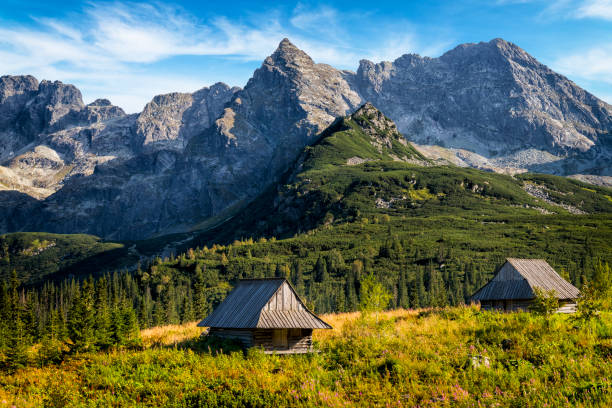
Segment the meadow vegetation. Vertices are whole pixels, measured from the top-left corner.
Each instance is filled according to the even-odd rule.
[[[481,311],[476,307],[463,306],[437,309],[405,310],[401,309],[381,313],[378,320],[355,312],[321,316],[335,329],[315,331],[314,340],[319,353],[307,355],[265,355],[259,350],[240,351],[232,344],[218,344],[214,347],[201,338],[194,323],[142,330],[144,348],[138,350],[116,349],[103,352],[77,354],[60,364],[19,370],[13,374],[0,374],[0,404],[21,407],[76,407],[165,406],[176,407],[363,406],[533,407],[554,406],[602,407],[612,405],[612,319],[608,313],[581,325],[567,315],[540,316],[528,313],[501,314]]]
[[[382,130],[373,144],[370,118],[366,116],[338,120],[313,146],[309,146],[279,182],[219,226],[192,234],[175,256],[151,258],[136,266],[138,256],[164,248],[169,237],[119,244],[104,242],[93,236],[23,233],[0,235],[0,352],[0,403],[20,406],[164,406],[187,407],[228,406],[246,407],[287,406],[609,406],[612,402],[612,332],[610,291],[612,252],[612,191],[556,176],[530,174],[510,176],[451,166],[435,166],[395,135]],[[314,332],[319,353],[299,356],[267,356],[256,350],[244,352],[234,344],[201,338],[193,322],[209,314],[240,278],[286,277],[316,313],[341,313],[324,316],[336,329]],[[488,280],[507,257],[544,258],[565,278],[583,291],[577,316],[555,316],[550,294],[541,293],[533,313],[496,314],[465,306],[470,296]],[[539,198],[526,192],[526,185],[538,191]],[[120,271],[131,260],[134,269]],[[101,272],[101,266],[118,272]]]

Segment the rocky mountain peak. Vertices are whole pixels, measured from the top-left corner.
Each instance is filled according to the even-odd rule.
[[[0,103],[5,103],[8,98],[14,97],[38,90],[39,83],[37,79],[30,75],[16,76],[6,75],[0,77]]]
[[[285,37],[279,44],[279,45],[273,54],[266,59],[266,63],[273,65],[279,65],[285,67],[294,67],[314,65],[314,61],[303,51],[298,48]]]
[[[525,65],[536,65],[541,66],[541,64],[525,51],[515,44],[500,38],[496,38],[488,42],[472,43],[461,44],[449,51],[443,54],[440,58],[441,61],[451,64],[465,64],[465,62],[479,64],[492,64],[496,65],[503,64],[507,64],[513,61]]]
[[[44,99],[48,104],[53,106],[64,105],[77,108],[82,108],[85,106],[83,102],[80,90],[73,85],[69,84],[65,84],[60,81],[52,81],[44,80],[40,82],[38,90],[39,92],[39,98]]]
[[[398,130],[396,124],[382,113],[379,109],[369,102],[368,101],[348,117],[357,124],[365,134],[369,136],[374,145],[378,148],[385,146],[389,149],[393,149],[393,140],[400,141],[404,146],[408,142]]]
[[[394,122],[386,116],[370,102],[366,102],[349,117],[357,122],[364,129],[375,127],[379,132],[392,132],[397,133],[397,128]]]
[[[99,99],[97,99],[86,106],[100,106],[98,107],[107,106],[112,106],[112,104],[110,100],[103,98]]]

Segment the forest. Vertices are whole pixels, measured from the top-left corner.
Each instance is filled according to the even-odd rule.
[[[433,163],[425,159],[395,131],[377,129],[367,115],[344,118],[331,126],[313,146],[308,146],[280,181],[223,223],[204,231],[196,231],[170,257],[143,257],[144,249],[166,244],[163,238],[140,242],[111,243],[92,236],[71,236],[37,233],[19,233],[0,236],[0,272],[4,278],[0,287],[0,363],[11,370],[27,364],[57,362],[74,353],[141,347],[139,330],[171,324],[186,324],[206,317],[240,278],[286,277],[315,313],[339,313],[357,311],[363,294],[362,280],[371,274],[391,296],[388,308],[439,308],[468,304],[470,296],[490,279],[507,257],[542,258],[579,289],[592,281],[597,269],[612,262],[612,190],[561,177],[535,174],[506,175]],[[354,156],[365,160],[357,165],[345,163]]]

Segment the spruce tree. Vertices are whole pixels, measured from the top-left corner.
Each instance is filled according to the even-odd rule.
[[[98,280],[96,287],[95,308],[95,336],[97,345],[103,348],[107,348],[112,344],[111,327],[111,317],[108,296],[108,286],[106,278],[104,277]]]
[[[195,316],[193,303],[192,294],[190,290],[184,295],[183,303],[181,309],[181,323],[185,323],[193,321],[198,317]]]
[[[315,279],[316,282],[320,283],[329,280],[329,276],[327,268],[327,263],[323,258],[322,256],[319,256],[315,265],[314,273]]]
[[[10,288],[8,293],[9,301],[8,317],[9,315],[7,345],[5,353],[7,362],[7,369],[12,370],[25,366],[28,361],[28,357],[27,352],[30,341],[27,328],[24,323],[23,318],[23,306],[20,301],[19,294],[19,281],[15,270],[13,270],[10,281]]]

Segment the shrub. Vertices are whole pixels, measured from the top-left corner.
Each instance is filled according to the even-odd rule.
[[[556,291],[553,289],[547,291],[536,287],[534,290],[535,298],[529,308],[535,314],[543,316],[548,317],[554,313],[558,309],[559,305],[558,299],[556,295]]]

